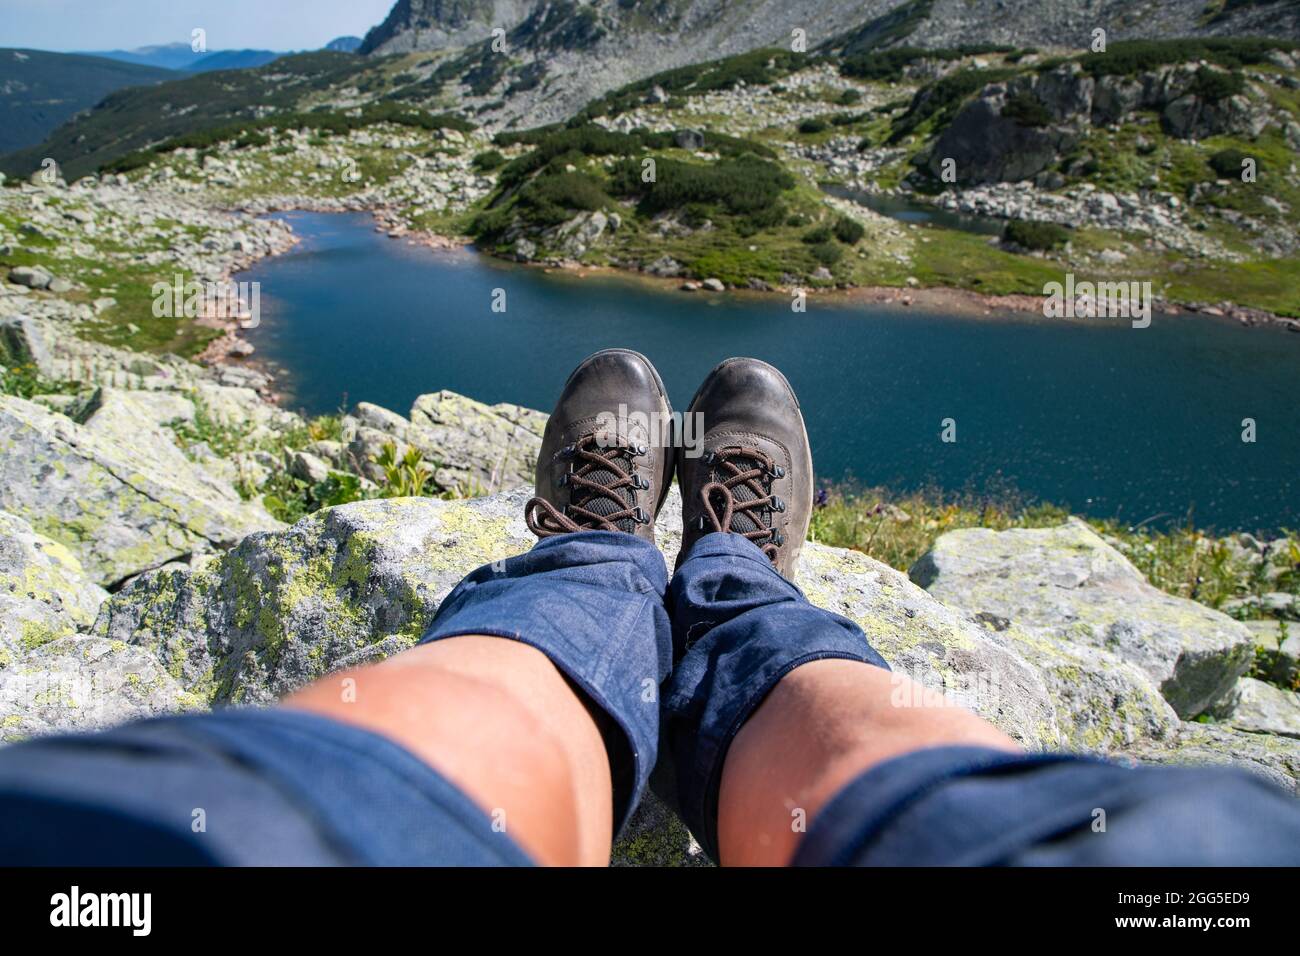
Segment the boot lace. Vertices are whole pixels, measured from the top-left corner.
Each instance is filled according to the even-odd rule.
[[[772,525],[773,515],[786,511],[786,503],[771,492],[772,481],[785,477],[785,470],[769,456],[756,448],[732,445],[707,453],[703,462],[712,468],[715,478],[699,490],[704,513],[699,519],[699,530],[736,533],[754,542],[772,562],[776,562],[779,548],[785,543],[785,537]]]
[[[571,460],[570,471],[560,477],[560,486],[570,489],[570,501],[562,510],[540,497],[533,497],[525,507],[525,520],[530,530],[540,538],[587,530],[600,530],[633,532],[637,525],[650,523],[651,516],[637,504],[638,493],[650,489],[650,482],[634,473],[634,458],[648,454],[645,444],[619,443],[605,448],[597,443],[597,433],[589,433],[562,449],[560,454]]]

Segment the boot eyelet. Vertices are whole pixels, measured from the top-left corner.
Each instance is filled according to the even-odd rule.
[[[573,457],[577,450],[576,444],[570,444],[561,448],[559,455],[565,458]]]
[[[647,455],[648,451],[647,445],[640,444],[636,446],[635,452],[637,456],[643,456]]]
[[[772,509],[778,513],[783,513],[786,509],[786,503],[779,497],[774,497],[772,504]]]
[[[778,531],[773,531],[771,537],[771,543],[778,547],[782,546],[785,542],[784,536]]]
[[[557,481],[557,487],[563,487],[567,485],[570,473],[567,472],[560,475]]]
[[[780,479],[784,478],[786,473],[784,468],[778,465],[774,467],[772,474],[775,479]]]
[[[717,458],[716,454],[712,451],[708,451],[703,455],[702,460],[703,464],[707,466],[711,466],[716,462]]]
[[[645,511],[641,508],[637,507],[634,512],[634,520],[641,524],[649,524],[649,518]]]

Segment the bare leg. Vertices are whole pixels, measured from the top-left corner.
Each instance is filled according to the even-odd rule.
[[[595,717],[562,675],[540,651],[518,642],[483,635],[444,639],[406,652],[383,663],[326,677],[287,699],[284,705],[313,712],[379,733],[404,746],[457,785],[536,860],[546,865],[608,865],[613,816],[611,774],[607,754]]]
[[[1018,751],[1018,744],[979,717],[963,709],[938,702],[907,678],[858,661],[822,660],[808,663],[787,674],[743,727],[731,745],[724,764],[719,803],[719,846],[723,865],[785,865],[793,857],[800,834],[793,824],[801,815],[808,825],[836,792],[862,772],[887,759],[920,749],[946,745],[971,745]]]

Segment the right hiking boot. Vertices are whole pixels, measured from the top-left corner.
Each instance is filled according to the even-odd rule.
[[[651,362],[638,352],[622,349],[602,350],[583,361],[571,374],[544,431],[536,469],[536,495],[526,505],[525,516],[529,529],[540,538],[587,530],[622,531],[654,543],[654,521],[671,484],[674,464],[671,437],[671,408],[662,380]]]
[[[731,358],[718,365],[701,384],[686,414],[698,416],[704,435],[699,456],[678,455],[678,476],[683,500],[683,539],[678,564],[700,537],[717,531],[742,535],[756,545],[786,579],[793,579],[799,553],[808,532],[813,504],[813,477],[810,447],[799,404],[786,378],[775,367],[753,358]]]

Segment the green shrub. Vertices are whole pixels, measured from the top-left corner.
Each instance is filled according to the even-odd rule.
[[[1249,154],[1234,148],[1229,148],[1217,152],[1209,158],[1208,163],[1220,178],[1239,179],[1242,174],[1244,161],[1250,158]],[[1256,157],[1256,172],[1260,171],[1263,167]]]
[[[1050,125],[1054,119],[1051,113],[1032,93],[1022,92],[1007,100],[1001,111],[1002,116],[1012,120],[1023,127],[1042,127]]]
[[[862,97],[862,92],[855,88],[847,88],[841,92],[835,101],[840,105],[847,106],[853,105],[861,101]]]
[[[865,236],[865,227],[858,221],[846,216],[842,216],[837,219],[834,228],[834,235],[841,242],[850,246],[854,245]]]
[[[1063,245],[1069,240],[1069,231],[1063,227],[1054,223],[1019,220],[1010,220],[1003,230],[1003,239],[1030,250],[1048,251]]]
[[[812,245],[808,248],[819,264],[829,267],[839,262],[843,254],[841,247],[829,241]]]
[[[831,241],[833,234],[831,228],[825,225],[820,225],[805,233],[802,237],[803,242],[811,245],[818,244],[824,244]]]
[[[473,158],[472,163],[477,170],[484,172],[494,170],[505,164],[506,160],[504,156],[500,151],[494,149],[479,153]]]
[[[1244,92],[1246,80],[1238,73],[1232,73],[1202,67],[1196,72],[1190,92],[1205,100],[1215,102]]]
[[[1205,60],[1230,69],[1263,63],[1271,51],[1293,49],[1295,42],[1248,37],[1237,38],[1209,37],[1162,40],[1141,40],[1119,41],[1110,44],[1106,52],[1086,54],[1079,59],[1083,67],[1092,76],[1113,75],[1131,75],[1166,65]]]
[[[802,134],[810,135],[824,132],[829,126],[825,119],[819,118],[809,118],[802,121],[798,127],[798,131]]]
[[[519,194],[519,205],[530,220],[543,225],[553,225],[563,222],[572,217],[573,210],[596,211],[609,204],[610,200],[601,183],[585,173],[576,172],[562,172],[540,176],[523,187]]]
[[[745,216],[772,216],[781,194],[795,185],[794,178],[778,165],[751,155],[743,155],[706,165],[662,158],[658,160],[656,182],[642,183],[640,163],[630,160],[621,161],[615,168],[612,187],[617,195],[640,197],[640,211],[649,215],[680,208],[690,203],[718,205],[733,214]]]

